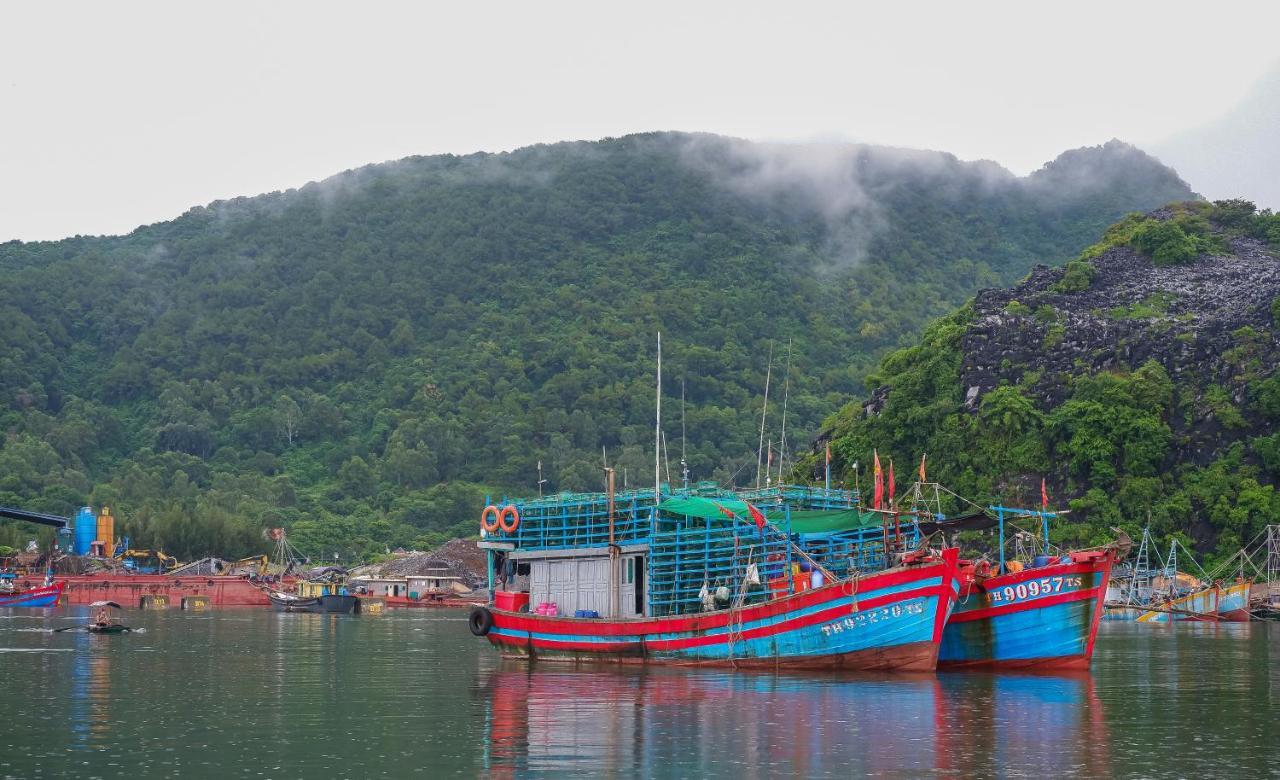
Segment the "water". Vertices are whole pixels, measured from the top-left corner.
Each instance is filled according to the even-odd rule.
[[[504,661],[468,632],[463,612],[400,611],[381,616],[282,615],[265,610],[124,613],[125,623],[147,629],[140,634],[101,636],[50,630],[78,622],[85,610],[0,611],[0,777],[407,777],[555,775],[754,778],[781,775],[860,777],[1255,777],[1280,774],[1280,648],[1280,624],[1144,626],[1104,623],[1092,672],[1063,676],[964,673],[915,676],[788,675],[664,669],[569,668]]]

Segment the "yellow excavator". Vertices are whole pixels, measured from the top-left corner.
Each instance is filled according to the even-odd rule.
[[[126,568],[141,574],[165,574],[178,567],[179,561],[160,550],[142,550],[126,549],[118,558]]]
[[[246,557],[229,563],[224,567],[224,571],[231,572],[252,567],[257,567],[251,571],[258,576],[265,576],[268,572],[269,560],[268,555],[263,555]]]

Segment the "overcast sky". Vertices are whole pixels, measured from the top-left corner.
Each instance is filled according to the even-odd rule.
[[[0,240],[125,232],[216,199],[295,187],[354,166],[416,154],[506,150],[533,143],[675,129],[775,140],[842,139],[945,150],[965,159],[987,158],[1025,174],[1066,149],[1119,137],[1143,146],[1208,121],[1236,105],[1279,54],[1280,3],[1111,2],[1052,3],[659,3],[346,3],[4,3],[0,13]]]

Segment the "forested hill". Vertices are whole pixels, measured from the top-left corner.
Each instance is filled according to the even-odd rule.
[[[540,461],[546,490],[598,488],[601,451],[632,480],[651,479],[653,334],[664,332],[668,453],[677,478],[684,383],[689,461],[694,478],[753,479],[762,391],[771,344],[775,360],[773,401],[781,401],[786,344],[793,341],[787,410],[789,451],[806,442],[824,415],[855,393],[876,357],[983,287],[1013,282],[1036,264],[1065,262],[1123,213],[1193,196],[1175,173],[1122,142],[1073,151],[1022,179],[990,163],[964,163],[947,154],[862,146],[756,144],[713,136],[653,134],[529,148],[510,153],[412,158],[350,171],[294,191],[214,203],[125,236],[0,245],[0,502],[62,513],[84,503],[112,505],[136,543],[186,555],[259,550],[263,526],[286,525],[306,550],[360,554],[391,545],[422,545],[474,529],[483,489],[536,492]],[[775,413],[768,438],[779,439]]]
[[[1055,507],[1070,507],[1072,520],[1057,527],[1064,543],[1102,544],[1116,525],[1136,536],[1147,523],[1158,536],[1175,535],[1206,553],[1231,554],[1280,517],[1280,373],[1280,218],[1243,201],[1185,203],[1125,218],[1108,230],[1102,240],[1062,268],[1039,267],[1013,288],[984,290],[970,303],[930,326],[917,344],[887,356],[867,381],[875,389],[866,401],[849,404],[825,423],[840,475],[877,448],[882,459],[897,457],[901,473],[912,473],[922,454],[927,452],[930,476],[979,501],[1003,500],[1020,506],[1039,505],[1041,478],[1046,476]]]

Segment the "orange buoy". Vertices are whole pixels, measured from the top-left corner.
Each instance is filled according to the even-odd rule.
[[[484,508],[481,517],[481,528],[488,533],[492,533],[498,529],[500,522],[500,514],[499,510],[496,506],[490,505]],[[488,522],[490,517],[492,517],[492,522]]]
[[[509,534],[515,532],[519,526],[520,520],[518,511],[514,505],[507,505],[501,509],[498,519],[498,524],[502,531]],[[510,521],[508,524],[508,517]]]

